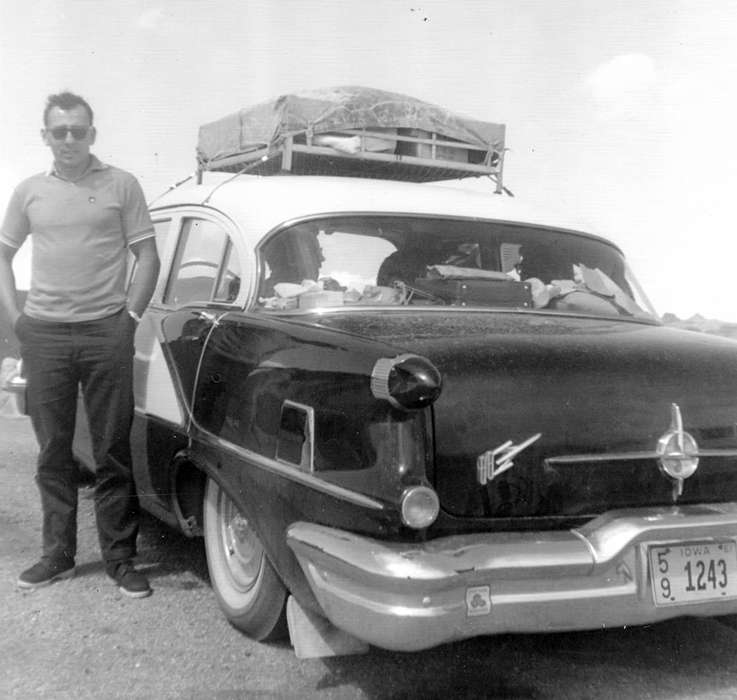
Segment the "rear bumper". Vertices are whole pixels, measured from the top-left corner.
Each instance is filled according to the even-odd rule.
[[[648,547],[652,544],[737,539],[737,504],[725,504],[613,511],[599,517],[575,531],[478,534],[447,537],[420,544],[388,543],[309,523],[297,522],[288,529],[287,542],[294,552],[326,617],[337,627],[380,648],[414,651],[473,636],[509,632],[544,632],[645,624],[683,615],[707,616],[737,613],[737,597],[705,602],[655,606],[648,561]]]

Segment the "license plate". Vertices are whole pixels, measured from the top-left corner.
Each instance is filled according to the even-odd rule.
[[[691,542],[649,546],[650,571],[655,604],[661,606],[715,600],[737,596],[737,545],[733,539],[719,542]]]

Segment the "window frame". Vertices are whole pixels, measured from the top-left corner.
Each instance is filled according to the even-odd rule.
[[[230,218],[215,210],[204,210],[194,206],[168,207],[153,211],[152,215],[155,225],[169,220],[171,228],[161,255],[161,271],[153,302],[164,309],[171,310],[195,306],[212,306],[226,308],[242,308],[250,295],[253,281],[253,266],[251,258],[244,247],[239,229]],[[226,244],[218,262],[218,266],[208,299],[186,301],[178,304],[166,299],[170,289],[170,285],[178,268],[186,226],[189,220],[197,220],[218,226],[226,236]],[[232,249],[237,258],[241,274],[241,283],[236,298],[230,301],[215,298]]]

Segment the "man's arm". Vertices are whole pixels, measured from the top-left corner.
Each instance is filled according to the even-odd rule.
[[[24,184],[22,183],[14,191],[8,203],[4,219],[0,228],[0,316],[4,317],[14,326],[17,319],[20,315],[20,309],[18,308],[16,284],[12,266],[12,260],[30,232],[30,223],[25,210]]]
[[[130,248],[136,260],[135,272],[128,291],[128,309],[138,316],[142,315],[148,304],[155,288],[160,268],[160,264],[154,236],[130,245]]]
[[[17,295],[15,279],[12,267],[12,261],[17,251],[18,250],[4,243],[0,243],[0,313],[4,317],[14,326],[17,319],[20,314],[20,310],[17,303]]]

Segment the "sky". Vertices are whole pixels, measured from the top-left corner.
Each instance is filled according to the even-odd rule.
[[[737,4],[732,0],[432,0],[420,3],[396,0],[125,0],[1,0],[0,11],[0,210],[20,180],[49,167],[50,155],[39,135],[46,95],[68,89],[82,95],[93,105],[98,133],[95,155],[137,175],[149,199],[194,171],[198,125],[285,93],[341,85],[362,85],[403,93],[475,118],[507,125],[505,183],[517,197],[553,208],[587,222],[591,230],[616,242],[623,250],[657,311],[737,322],[735,212],[737,197]],[[24,248],[15,259],[18,284],[26,287],[29,252]],[[487,188],[487,181],[460,182],[461,187]]]

